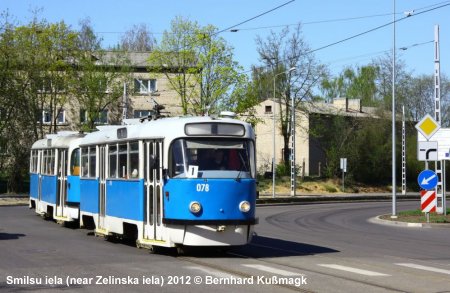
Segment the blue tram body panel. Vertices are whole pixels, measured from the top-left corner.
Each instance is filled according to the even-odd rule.
[[[67,175],[67,202],[78,203],[80,202],[80,177],[78,176],[69,175],[68,177]]]
[[[56,204],[57,189],[58,179],[57,181],[57,176],[51,175],[42,175],[41,180],[41,200],[48,203],[52,204]]]
[[[140,180],[106,180],[106,215],[125,219],[129,219],[139,221],[144,221],[144,179]]]
[[[96,179],[81,179],[80,182],[80,211],[96,214],[99,212],[99,181]]]
[[[39,181],[39,175],[34,173],[31,173],[30,176],[30,197],[36,199],[38,199]]]
[[[255,218],[256,182],[254,179],[242,179],[238,181],[231,179],[168,179],[164,189],[164,218],[171,220],[251,220]],[[202,205],[202,209],[200,213],[195,215],[189,211],[189,204],[193,201],[197,201]],[[239,211],[239,204],[243,201],[247,201],[252,205],[251,210],[247,213]]]

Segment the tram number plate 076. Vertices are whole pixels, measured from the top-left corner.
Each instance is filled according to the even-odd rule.
[[[196,185],[196,191],[199,192],[209,192],[209,184],[202,184],[200,183]]]

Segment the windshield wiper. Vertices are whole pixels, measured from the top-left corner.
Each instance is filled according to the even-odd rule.
[[[245,168],[247,172],[248,170],[246,166],[245,161],[243,158],[241,153],[239,152],[238,151],[238,155],[240,159],[241,163],[240,169],[238,174],[236,178],[234,179],[239,182],[240,180],[240,175],[244,168]]]

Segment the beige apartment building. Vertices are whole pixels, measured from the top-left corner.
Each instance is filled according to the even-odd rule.
[[[127,54],[132,66],[133,87],[127,89],[124,97],[118,97],[118,103],[106,109],[99,119],[98,124],[120,124],[125,107],[127,118],[139,118],[148,116],[155,103],[165,106],[165,110],[171,116],[182,115],[182,110],[178,93],[171,88],[169,81],[163,73],[149,72],[148,59],[149,53],[132,52]],[[296,165],[300,167],[299,176],[303,175],[308,176],[320,175],[321,166],[325,166],[326,160],[325,154],[317,140],[310,132],[310,127],[324,116],[336,115],[354,117],[375,117],[374,108],[362,107],[359,99],[337,98],[331,103],[304,103],[301,110],[296,110]],[[272,159],[275,152],[275,160],[277,165],[282,162],[284,145],[277,114],[275,116],[275,133],[273,112],[279,113],[279,107],[285,107],[285,105],[275,103],[271,100],[265,100],[255,107],[256,116],[262,121],[255,126],[257,154],[258,171],[261,175],[272,170]],[[69,104],[58,116],[58,130],[77,130],[78,125],[83,121],[83,110]],[[43,110],[43,122],[49,124],[52,120],[51,115]],[[272,147],[275,140],[275,149]]]
[[[359,99],[336,98],[332,103],[305,103],[301,106],[304,110],[296,110],[296,146],[295,151],[296,165],[300,167],[298,175],[313,176],[320,175],[321,167],[325,166],[326,160],[325,154],[316,138],[310,131],[311,126],[320,119],[329,116],[343,116],[363,118],[374,117],[375,113],[375,109],[370,107],[362,107]],[[281,134],[279,116],[278,118],[279,107],[285,107],[285,105],[277,103],[274,104],[272,100],[265,100],[258,105],[256,109],[256,115],[263,121],[255,126],[258,169],[259,173],[271,172],[272,164],[272,159],[275,153],[275,159],[276,165],[281,164],[283,157],[283,138]],[[275,134],[273,128],[274,122],[273,109],[275,105]],[[272,146],[275,139],[275,151]]]
[[[127,53],[127,57],[130,61],[131,65],[131,88],[129,84],[124,91],[123,96],[117,98],[117,102],[107,107],[101,114],[96,124],[100,125],[105,124],[119,124],[123,117],[123,112],[125,108],[127,118],[140,118],[148,115],[153,107],[155,102],[166,107],[165,111],[173,115],[179,115],[182,111],[178,94],[170,85],[168,79],[164,73],[160,72],[150,72],[147,60],[150,53],[142,52]],[[55,118],[52,112],[44,108],[42,111],[42,121],[44,125],[50,125],[55,119],[59,130],[78,130],[80,124],[85,121],[85,111],[78,106],[76,100],[72,100],[59,111]],[[108,52],[112,56],[115,52]],[[114,66],[114,64],[106,64],[110,66]]]

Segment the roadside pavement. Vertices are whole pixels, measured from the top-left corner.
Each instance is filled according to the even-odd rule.
[[[343,193],[321,194],[306,194],[298,193],[295,197],[288,194],[276,194],[274,198],[272,194],[260,194],[257,200],[257,205],[280,204],[295,204],[319,202],[328,202],[351,201],[363,201],[386,200],[392,199],[392,193]],[[0,194],[0,205],[28,205],[29,195],[27,194]],[[420,194],[417,192],[410,192],[405,195],[397,194],[397,200],[420,200]]]

